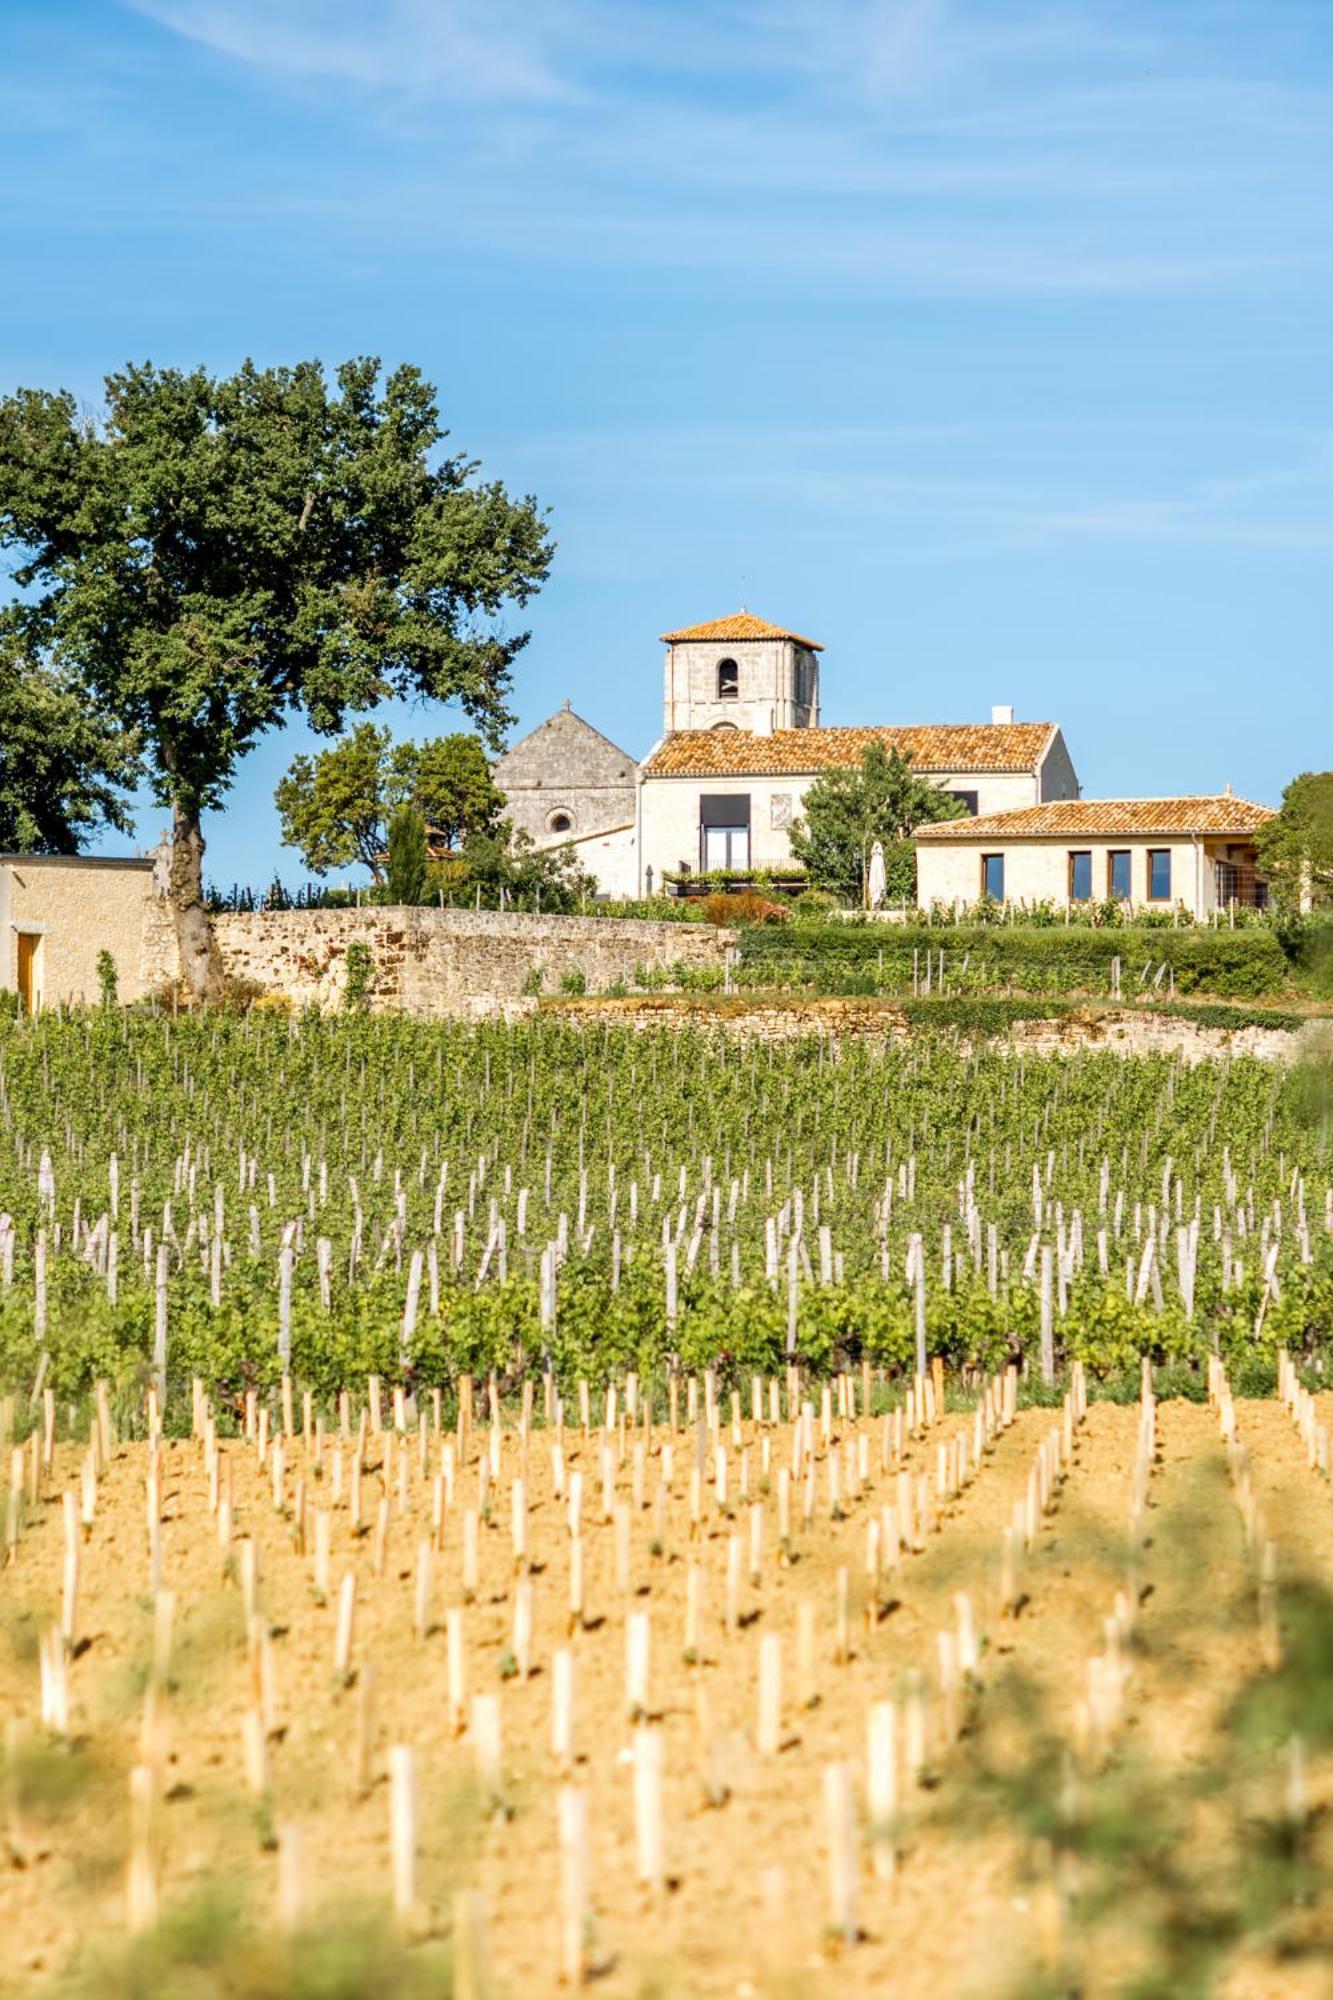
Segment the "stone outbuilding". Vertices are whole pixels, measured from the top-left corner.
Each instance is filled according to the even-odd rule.
[[[984,900],[1019,905],[1048,904],[1058,908],[1112,901],[1134,910],[1183,908],[1197,919],[1232,908],[1264,908],[1268,887],[1257,864],[1255,834],[1275,815],[1272,809],[1225,793],[1157,799],[1070,799],[924,827],[917,834],[918,900],[924,908],[936,903],[965,908]]]
[[[170,955],[171,926],[163,895],[162,865],[158,858],[0,854],[0,987],[17,991],[28,1012],[60,1003],[92,1002],[100,993],[98,955],[108,951],[115,967],[118,999],[139,1000],[161,978],[164,954]]]

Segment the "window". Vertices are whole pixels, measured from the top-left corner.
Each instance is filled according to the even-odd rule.
[[[982,896],[1001,903],[1005,896],[1005,877],[1004,856],[1000,854],[984,854],[981,858],[982,880]]]
[[[1069,858],[1069,897],[1072,902],[1086,902],[1092,900],[1092,856],[1089,850],[1070,851]]]
[[[1148,900],[1156,902],[1165,902],[1171,900],[1171,851],[1166,849],[1148,850]]]
[[[977,817],[979,796],[976,790],[953,790],[951,796],[962,802],[968,816]]]
[[[550,832],[555,833],[567,833],[573,830],[573,817],[567,810],[555,810],[548,814],[547,825]]]
[[[717,699],[722,700],[732,700],[739,698],[739,666],[734,658],[725,658],[718,662],[717,673]]]
[[[700,799],[700,866],[703,871],[744,871],[750,868],[750,795],[706,795]]]
[[[1128,903],[1132,897],[1132,867],[1130,850],[1111,850],[1108,855],[1108,896],[1115,900]]]

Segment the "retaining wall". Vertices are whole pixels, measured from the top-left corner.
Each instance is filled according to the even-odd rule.
[[[734,935],[709,925],[418,908],[377,908],[219,914],[213,923],[226,974],[298,1006],[333,1011],[343,1006],[349,943],[362,939],[371,955],[370,1006],[376,1011],[399,1011],[416,1016],[488,1014],[508,1011],[538,970],[545,993],[559,992],[562,976],[582,973],[590,993],[618,983],[633,987],[636,970],[721,964]],[[167,952],[160,972],[163,982],[175,973]]]

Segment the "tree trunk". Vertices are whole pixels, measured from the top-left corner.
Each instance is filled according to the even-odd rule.
[[[198,814],[177,803],[173,809],[173,832],[169,877],[171,902],[178,947],[181,981],[192,1000],[199,1003],[217,1000],[222,993],[222,970],[203,896],[203,857],[205,845]]]

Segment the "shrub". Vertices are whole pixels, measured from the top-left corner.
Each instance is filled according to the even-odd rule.
[[[102,947],[97,956],[96,965],[101,1005],[105,1008],[113,1008],[117,1005],[118,995],[118,978],[116,964],[113,956],[108,949]]]
[[[539,997],[543,991],[544,973],[542,966],[534,963],[530,966],[523,979],[520,991],[524,997]]]
[[[344,1011],[355,1014],[367,1011],[374,974],[374,961],[368,944],[362,939],[354,939],[348,945],[346,955],[346,974],[343,996]]]
[[[425,821],[420,813],[408,803],[396,809],[389,824],[386,871],[390,903],[397,905],[419,905],[424,897],[427,885],[427,837]]]
[[[581,996],[587,993],[587,978],[582,968],[577,966],[571,968],[562,974],[560,980],[560,989],[562,994],[573,997]]]
[[[785,923],[789,914],[783,907],[755,891],[713,892],[704,899],[703,912],[706,921],[718,927],[737,927],[749,925]]]

